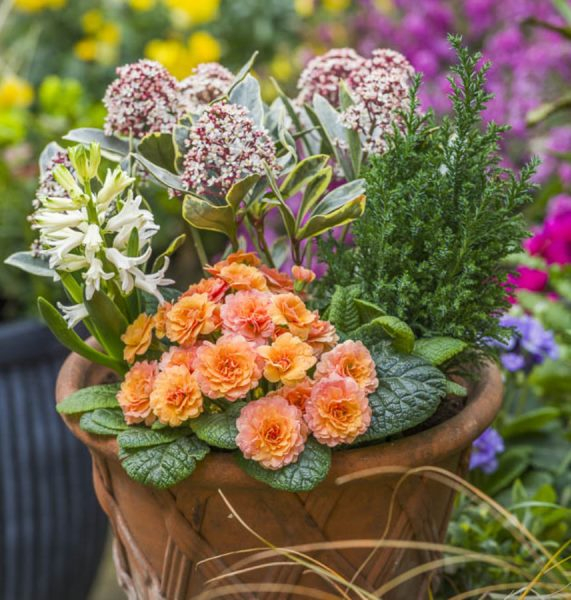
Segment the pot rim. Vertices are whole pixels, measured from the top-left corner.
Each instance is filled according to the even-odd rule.
[[[459,413],[447,420],[424,431],[393,441],[379,443],[364,447],[333,452],[331,469],[326,479],[320,485],[328,484],[335,485],[335,480],[341,476],[379,467],[397,467],[412,468],[438,464],[450,457],[470,447],[472,443],[493,421],[501,406],[503,394],[503,385],[500,371],[494,363],[486,362],[481,369],[478,381],[470,387],[467,404]],[[246,488],[259,488],[272,489],[248,476],[238,465],[231,452],[211,452],[197,467],[191,476],[174,487],[184,486],[188,481],[203,487],[219,488],[223,485]],[[98,369],[102,376],[106,371],[101,367],[72,352],[68,357],[61,368],[56,385],[56,404],[72,393],[86,386],[87,381],[94,381]],[[90,450],[109,459],[118,461],[118,446],[115,438],[90,434],[80,429],[78,417],[62,415],[65,422],[75,436],[88,446]]]

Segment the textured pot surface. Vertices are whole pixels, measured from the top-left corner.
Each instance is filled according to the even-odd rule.
[[[471,443],[493,420],[501,404],[502,386],[499,371],[489,364],[471,394],[467,406],[455,417],[426,431],[389,443],[334,453],[331,471],[327,479],[312,492],[300,494],[276,491],[252,479],[239,469],[230,454],[212,452],[201,462],[191,477],[168,491],[153,490],[131,480],[119,465],[116,440],[87,434],[80,429],[76,419],[66,418],[67,425],[90,449],[93,459],[94,483],[99,501],[108,515],[116,535],[116,564],[120,581],[130,598],[179,600],[194,598],[205,589],[205,582],[244,558],[244,554],[226,556],[197,565],[204,559],[262,545],[230,513],[220,494],[220,489],[242,519],[268,541],[279,547],[328,541],[355,540],[392,540],[440,542],[444,539],[454,497],[452,490],[423,473],[407,477],[399,484],[403,474],[383,473],[342,482],[338,479],[367,469],[436,466],[461,475],[465,473]],[[435,557],[433,552],[380,546],[356,579],[356,584],[373,591],[398,575]],[[299,566],[277,565],[226,579],[217,584],[265,583],[309,586],[339,596],[331,585]],[[73,354],[63,367],[58,380],[56,395],[59,402],[77,389],[103,381],[108,372]],[[312,552],[313,556],[350,580],[371,551],[346,544],[343,548]],[[417,577],[383,597],[387,599],[412,600],[426,598],[427,578]],[[223,597],[285,599],[293,596],[286,592],[236,592]]]
[[[86,449],[66,428],[54,409],[54,388],[57,375],[68,351],[58,343],[46,327],[35,321],[25,320],[0,325],[0,598],[7,600],[82,600],[87,597],[101,557],[107,526],[105,516],[100,509],[89,478],[90,456]]]

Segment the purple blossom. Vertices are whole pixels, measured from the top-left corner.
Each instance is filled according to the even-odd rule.
[[[530,372],[534,365],[543,363],[547,359],[556,360],[559,356],[559,350],[554,338],[553,332],[545,329],[539,321],[529,315],[517,316],[506,315],[501,318],[500,323],[503,327],[513,328],[514,333],[508,342],[503,344],[497,343],[493,344],[501,349],[500,359],[505,369],[511,372],[520,371]]]
[[[499,433],[494,428],[487,428],[474,442],[472,448],[472,453],[470,458],[469,469],[481,469],[485,474],[490,474],[496,471],[498,467],[498,460],[497,455],[503,452],[505,448],[503,440]]]

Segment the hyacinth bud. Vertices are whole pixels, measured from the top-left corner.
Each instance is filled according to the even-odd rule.
[[[100,147],[98,143],[92,142],[88,149],[83,145],[79,144],[69,149],[68,153],[73,167],[76,171],[77,175],[81,182],[87,182],[96,177],[98,173],[101,157]]]
[[[63,188],[70,198],[75,199],[84,196],[84,191],[78,184],[76,180],[70,171],[66,167],[61,164],[58,165],[53,168],[53,176],[57,183]]]
[[[98,193],[96,199],[97,204],[100,209],[104,209],[108,207],[110,203],[126,189],[130,185],[135,181],[135,178],[129,177],[119,166],[112,171],[108,169],[102,188]]]

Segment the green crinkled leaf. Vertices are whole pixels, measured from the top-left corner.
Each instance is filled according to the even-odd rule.
[[[98,385],[87,387],[76,391],[56,405],[57,412],[61,414],[78,414],[105,408],[118,408],[118,403],[116,397],[120,387],[119,382],[114,384]]]
[[[140,483],[162,489],[166,489],[175,485],[190,476],[196,467],[197,463],[208,454],[209,448],[205,443],[193,437],[182,437],[172,442],[151,447],[129,450],[121,449],[119,455],[123,467],[131,478]]]
[[[82,430],[92,434],[101,435],[115,436],[119,433],[129,428],[124,419],[121,409],[117,408],[101,408],[91,412],[87,412],[82,415],[79,423]]]
[[[360,320],[362,324],[366,324],[378,317],[381,317],[386,315],[385,311],[375,304],[371,302],[362,299],[356,298],[355,301],[359,314]]]
[[[203,414],[196,418],[190,421],[191,428],[198,438],[212,446],[225,449],[235,449],[238,432],[236,425],[236,420],[245,404],[244,402],[236,402],[230,406],[222,413]]]
[[[425,421],[435,412],[446,393],[446,379],[442,372],[420,357],[400,353],[393,350],[389,344],[385,342],[369,348],[376,365],[376,369],[379,385],[376,391],[368,396],[372,412],[371,426],[356,442],[361,442],[382,439],[409,429]]]
[[[156,313],[159,305],[158,300],[156,297],[146,292],[142,292],[143,304],[145,313],[152,315]],[[161,293],[165,301],[173,303],[178,299],[182,292],[174,288],[165,288],[161,288]]]
[[[5,264],[16,267],[23,271],[37,276],[53,278],[56,274],[54,270],[50,268],[47,260],[43,258],[36,256],[30,251],[21,251],[13,254],[6,258],[4,262]]]
[[[413,350],[414,354],[422,357],[434,365],[440,365],[448,361],[466,349],[467,345],[464,341],[450,337],[434,337],[432,338],[422,338],[416,341]]]
[[[372,346],[382,339],[390,339],[394,348],[400,352],[409,353],[413,350],[415,338],[414,333],[406,323],[396,317],[386,315],[376,318],[371,322],[361,326],[354,332],[353,337],[360,340],[367,346]]]
[[[361,291],[358,285],[344,287],[337,286],[332,296],[328,314],[329,321],[341,332],[348,333],[357,329],[360,324],[359,312],[354,300],[360,295]]]
[[[457,396],[462,397],[466,397],[468,393],[467,389],[463,386],[451,380],[446,380],[446,387],[447,395]]]
[[[303,451],[296,462],[277,470],[266,469],[256,461],[245,459],[241,454],[237,455],[238,462],[248,475],[278,490],[293,492],[304,492],[312,490],[326,477],[331,465],[331,452],[329,447],[320,444],[313,438],[309,438]]]
[[[117,441],[120,447],[126,450],[129,450],[155,446],[170,443],[182,437],[190,435],[191,432],[186,428],[180,428],[176,429],[168,427],[160,429],[151,429],[147,427],[139,426],[135,426],[122,431],[117,437]]]

